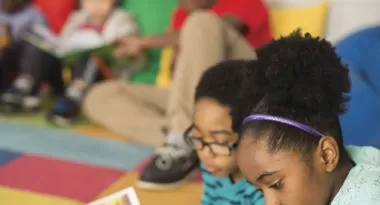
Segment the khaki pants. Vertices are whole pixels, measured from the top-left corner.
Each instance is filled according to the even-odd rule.
[[[179,46],[180,50],[176,65],[172,86],[168,89],[145,85],[133,85],[119,81],[108,81],[94,86],[88,93],[84,101],[84,112],[91,121],[110,130],[142,143],[153,145],[160,145],[164,140],[163,126],[166,126],[171,133],[182,133],[191,123],[194,100],[195,88],[204,71],[209,67],[224,60],[235,59],[255,59],[256,55],[253,49],[244,38],[212,12],[200,11],[189,16],[181,30]]]

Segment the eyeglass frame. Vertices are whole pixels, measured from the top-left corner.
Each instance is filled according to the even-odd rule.
[[[184,133],[185,142],[196,150],[200,150],[201,151],[207,146],[210,150],[214,156],[231,156],[232,151],[236,150],[238,146],[239,142],[239,140],[238,140],[234,143],[231,144],[227,142],[223,143],[213,142],[206,142],[203,140],[201,138],[189,135],[190,131],[196,126],[193,124],[191,124],[186,130]],[[224,146],[228,148],[229,155],[216,154],[210,146],[211,145],[215,145]],[[190,140],[196,140],[202,144],[200,145],[202,145],[200,149],[196,149],[194,146],[194,143],[190,142]]]

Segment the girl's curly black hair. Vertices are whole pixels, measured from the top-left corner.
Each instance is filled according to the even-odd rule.
[[[242,120],[247,116],[256,104],[262,98],[264,93],[257,89],[242,89],[243,83],[245,81],[254,79],[256,74],[255,61],[235,60],[227,61],[217,64],[206,70],[200,80],[195,93],[195,102],[202,98],[210,98],[231,109],[232,124],[232,128],[236,133],[240,129]]]
[[[338,116],[346,112],[346,104],[349,100],[348,94],[350,90],[349,72],[347,67],[342,64],[340,59],[335,52],[335,48],[327,41],[317,37],[313,37],[308,33],[303,35],[300,30],[297,30],[290,35],[271,42],[257,50],[258,57],[257,66],[259,76],[263,79],[258,80],[246,81],[244,89],[261,87],[265,92],[263,99],[252,110],[251,114],[263,114],[283,117],[303,123],[317,130],[325,135],[334,137],[341,151],[342,157],[347,156],[344,150],[343,145],[342,133]],[[268,121],[252,121],[243,125],[243,130],[249,130],[249,136],[254,136],[254,141],[268,136],[268,148],[271,153],[284,149],[303,152],[305,157],[314,148],[318,145],[319,138],[296,128],[276,122]]]

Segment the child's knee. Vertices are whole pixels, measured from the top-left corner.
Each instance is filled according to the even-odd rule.
[[[207,32],[208,29],[216,28],[220,28],[222,24],[222,20],[215,14],[209,11],[197,11],[193,13],[186,19],[186,21],[184,25],[183,31],[192,30],[196,30],[200,32]],[[202,29],[204,28],[209,28],[207,29]]]
[[[117,92],[117,82],[115,81],[107,81],[103,83],[99,83],[94,85],[88,90],[83,102],[83,109],[86,114],[87,110],[91,110],[96,109],[100,106],[107,106],[106,102],[112,94],[113,93]]]

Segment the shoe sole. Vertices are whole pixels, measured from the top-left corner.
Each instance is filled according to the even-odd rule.
[[[17,106],[12,104],[6,104],[2,105],[2,107],[1,111],[4,113],[10,114],[17,113],[21,112],[22,110],[21,106]]]
[[[17,104],[13,102],[1,102],[1,112],[5,113],[6,114],[19,114],[34,113],[38,112],[40,110],[40,106],[39,105],[33,106],[25,106],[22,102],[21,104]]]
[[[58,127],[67,128],[71,126],[72,124],[71,120],[69,120],[63,117],[59,116],[53,116],[50,121],[52,124]]]
[[[181,187],[185,185],[186,184],[199,173],[199,169],[197,167],[196,169],[192,171],[182,179],[176,182],[168,184],[163,184],[148,182],[139,180],[135,185],[140,189],[150,191],[164,191],[176,189]]]

